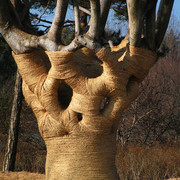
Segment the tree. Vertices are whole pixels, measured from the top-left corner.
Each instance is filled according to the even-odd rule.
[[[14,90],[14,97],[11,112],[10,123],[8,137],[7,146],[4,159],[3,167],[3,171],[14,171],[15,167],[16,155],[17,150],[18,138],[19,130],[20,118],[22,103],[22,87],[21,89],[22,83],[22,79],[18,71],[17,70],[16,76],[16,80]],[[32,26],[31,25],[30,19],[29,16],[29,9],[20,1],[15,0],[11,0],[11,2],[16,10],[20,18],[20,20],[23,25],[23,26],[27,33],[28,32],[34,33],[36,32]]]
[[[46,179],[119,179],[115,165],[116,143],[115,139],[119,118],[123,112],[138,95],[139,85],[145,77],[157,59],[157,52],[166,31],[173,4],[173,0],[170,1],[162,0],[158,11],[157,20],[155,21],[155,11],[157,1],[143,0],[128,0],[127,3],[129,22],[129,32],[124,40],[117,46],[110,49],[103,47],[103,43],[102,37],[111,2],[108,0],[90,0],[91,14],[90,22],[86,32],[81,33],[80,24],[79,6],[78,1],[73,0],[75,23],[75,37],[71,43],[66,46],[62,44],[61,36],[68,4],[68,0],[57,0],[55,16],[51,26],[47,34],[39,36],[24,32],[17,14],[9,0],[0,0],[0,31],[12,49],[13,55],[23,79],[23,93],[27,102],[32,108],[36,116],[40,132],[46,144],[47,149],[46,170]]]

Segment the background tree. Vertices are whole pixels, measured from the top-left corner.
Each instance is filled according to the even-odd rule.
[[[177,30],[176,32],[176,27],[178,27],[178,22],[172,25],[174,18],[172,18],[170,24],[169,29],[163,42],[166,46],[163,45],[162,48],[168,53],[165,57],[161,57],[156,64],[151,70],[141,85],[140,90],[139,96],[124,113],[120,125],[120,138],[124,144],[133,142],[143,144],[151,144],[157,142],[163,143],[169,141],[175,141],[179,139],[179,122],[179,115],[180,111],[178,107],[179,107],[179,90],[180,86],[179,75],[179,57],[180,53],[179,48],[179,34]]]
[[[7,147],[4,159],[3,167],[3,171],[14,171],[15,167],[16,156],[18,139],[19,130],[20,118],[22,103],[22,87],[21,89],[22,83],[22,79],[18,71],[17,70],[16,76],[16,80],[14,90],[14,97],[12,105],[10,121],[9,133],[8,136]],[[26,32],[28,32],[36,34],[38,32],[32,27],[29,15],[29,4],[24,4],[23,2],[16,0],[11,0],[11,2],[16,10],[20,18],[20,20],[23,26],[24,30],[26,30]]]
[[[155,11],[157,1],[145,1],[131,0],[127,1],[129,24],[129,34],[120,45],[111,49],[102,48],[102,41],[101,37],[104,33],[104,29],[110,6],[110,0],[95,1],[90,0],[91,14],[90,26],[84,34],[80,34],[80,18],[78,5],[78,1],[73,0],[75,20],[75,38],[69,45],[65,46],[62,43],[61,36],[68,4],[68,1],[61,0],[57,1],[55,16],[52,24],[47,34],[39,36],[24,32],[17,14],[9,1],[0,0],[0,31],[12,49],[14,53],[13,55],[23,78],[23,92],[27,102],[32,108],[37,118],[40,132],[45,141],[47,147],[46,176],[47,179],[56,179],[57,177],[61,179],[119,179],[115,167],[115,159],[116,145],[115,138],[119,117],[122,113],[137,96],[139,84],[145,77],[157,58],[156,53],[163,39],[168,23],[172,8],[173,1],[166,1],[162,0],[158,12],[157,21],[155,21]],[[81,48],[84,46],[88,48]]]

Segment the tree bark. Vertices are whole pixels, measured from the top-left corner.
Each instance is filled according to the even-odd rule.
[[[22,79],[19,73],[17,71],[16,80],[14,91],[14,96],[12,108],[10,120],[10,125],[8,139],[7,148],[4,159],[3,167],[3,171],[14,171],[15,165],[16,153],[17,149],[18,137],[19,130],[20,116],[22,101]]]
[[[156,23],[156,32],[155,36],[156,40],[156,48],[158,49],[160,46],[162,42],[166,32],[169,22],[170,17],[174,2],[174,0],[161,0],[158,11]]]

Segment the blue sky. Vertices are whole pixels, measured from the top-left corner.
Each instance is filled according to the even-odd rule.
[[[180,0],[176,0],[174,1],[173,10],[174,14],[180,19]]]
[[[127,23],[117,21],[116,18],[113,17],[113,11],[111,11],[108,19],[107,27],[108,27],[113,30],[117,31],[120,27],[122,33],[125,34],[125,33],[127,29]],[[180,0],[175,0],[174,2],[172,14],[174,15],[176,19],[177,19],[179,20],[176,20],[180,22]],[[73,18],[73,10],[71,9],[69,9],[67,13],[67,19],[72,20],[73,20],[74,16]],[[44,15],[43,18],[44,19],[52,21],[54,15]],[[179,32],[180,31],[180,27],[176,27],[179,28]],[[158,0],[159,3],[160,0]]]

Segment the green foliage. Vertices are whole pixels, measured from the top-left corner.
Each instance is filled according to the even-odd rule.
[[[126,3],[126,0],[115,0],[113,3],[112,8],[115,12],[115,15],[114,16],[120,21],[127,21],[128,19],[128,15]]]

